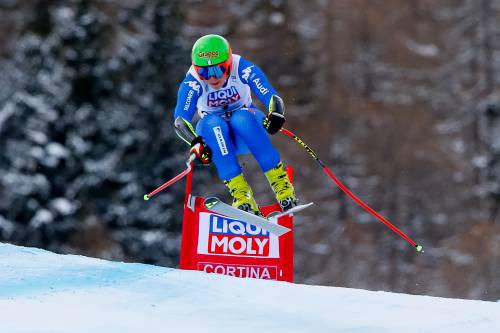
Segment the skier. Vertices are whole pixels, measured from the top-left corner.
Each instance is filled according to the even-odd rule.
[[[174,116],[174,124],[177,135],[191,146],[190,153],[195,155],[199,163],[208,164],[213,160],[220,178],[228,188],[233,200],[232,206],[257,215],[262,215],[256,202],[253,193],[242,172],[237,155],[250,152],[254,156],[269,182],[282,209],[287,210],[298,204],[294,189],[288,178],[281,161],[279,153],[272,144],[268,136],[277,133],[285,122],[283,101],[259,67],[237,54],[233,54],[228,41],[220,35],[204,35],[196,41],[192,49],[192,64],[180,86]],[[267,116],[252,104],[251,91],[268,109]],[[195,130],[191,123],[197,110],[200,117]]]

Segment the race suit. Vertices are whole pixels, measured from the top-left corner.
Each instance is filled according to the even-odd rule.
[[[228,80],[220,89],[214,90],[204,81],[199,78],[193,66],[191,66],[179,88],[177,102],[174,115],[174,119],[180,116],[189,122],[193,120],[196,110],[201,118],[196,125],[196,134],[201,136],[212,151],[212,159],[222,180],[227,181],[240,174],[242,170],[237,158],[239,154],[250,153],[254,156],[263,172],[267,171],[275,167],[280,161],[280,155],[271,142],[262,124],[265,115],[252,104],[252,91],[265,106],[269,105],[272,96],[277,94],[276,90],[271,86],[262,70],[257,66],[238,55],[233,54],[233,60]]]

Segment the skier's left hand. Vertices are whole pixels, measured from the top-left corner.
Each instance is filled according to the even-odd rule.
[[[269,106],[269,112],[267,116],[263,121],[263,125],[268,133],[273,135],[279,131],[283,126],[285,122],[284,109],[284,104],[282,99],[278,95],[273,95],[270,101]]]
[[[197,136],[191,143],[191,145],[190,154],[194,154],[197,158],[198,162],[201,162],[201,164],[206,165],[210,164],[212,159],[212,152],[209,146],[206,144],[201,136]]]

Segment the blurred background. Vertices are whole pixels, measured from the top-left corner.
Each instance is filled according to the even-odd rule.
[[[175,136],[171,122],[178,88],[190,64],[190,48],[197,38],[210,32],[226,36],[234,51],[259,65],[284,98],[287,108],[287,127],[308,143],[350,190],[422,245],[426,251],[419,255],[405,242],[340,192],[306,152],[284,135],[272,137],[286,163],[294,165],[296,190],[303,202],[315,201],[315,207],[297,215],[295,235],[295,282],[494,301],[500,299],[500,0],[336,0],[286,1],[276,0],[196,1],[82,0],[48,1],[0,0],[0,241],[59,252],[177,267],[178,263],[184,186],[182,181],[146,204],[141,196],[183,170],[188,148]],[[212,166],[195,172],[195,194],[214,195],[230,200]],[[272,203],[271,190],[252,157],[241,159],[260,205]]]

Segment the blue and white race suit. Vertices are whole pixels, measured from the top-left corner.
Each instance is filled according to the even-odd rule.
[[[233,54],[233,61],[229,77],[225,84],[218,90],[214,90],[204,81],[199,78],[192,65],[179,88],[177,102],[174,115],[174,119],[180,116],[191,122],[197,110],[201,118],[196,125],[196,133],[201,136],[212,150],[212,158],[217,168],[219,177],[223,180],[229,180],[242,172],[236,155],[250,152],[256,159],[263,172],[267,171],[275,167],[280,161],[280,155],[271,142],[262,124],[265,115],[252,104],[252,91],[264,105],[268,106],[272,96],[277,94],[260,68],[239,55]]]

